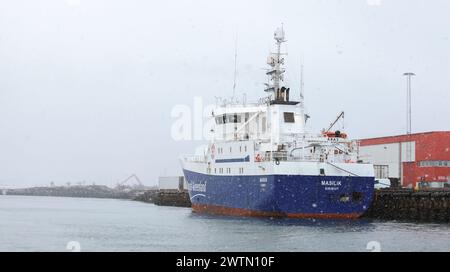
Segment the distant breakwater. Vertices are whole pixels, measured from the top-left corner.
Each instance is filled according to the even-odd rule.
[[[88,185],[84,186],[80,185],[81,186],[63,186],[41,187],[36,187],[16,189],[11,189],[3,190],[3,194],[8,195],[36,196],[44,196],[67,197],[94,198],[101,198],[124,199],[134,199],[144,192],[144,190],[135,190],[131,189],[123,190],[112,188],[102,185]]]

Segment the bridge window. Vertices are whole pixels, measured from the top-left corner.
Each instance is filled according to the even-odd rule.
[[[215,118],[216,124],[236,123],[241,123],[241,116],[237,114],[225,114],[223,115],[218,116]]]
[[[219,116],[218,116],[214,119],[216,120],[216,124],[223,124],[224,123],[223,116],[223,115]]]
[[[240,123],[241,121],[241,116],[236,114],[232,115],[227,115],[228,117],[228,122],[233,123]]]
[[[216,124],[226,124],[228,122],[227,117],[227,115],[221,115],[219,116],[218,116],[215,118],[216,122]]]
[[[293,123],[295,122],[294,113],[292,112],[284,112],[284,122],[287,123]]]

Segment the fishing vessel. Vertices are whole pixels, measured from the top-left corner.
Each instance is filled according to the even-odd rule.
[[[214,136],[202,154],[182,156],[181,162],[194,212],[238,216],[255,216],[305,218],[358,218],[367,210],[372,200],[374,191],[374,165],[358,162],[357,146],[344,132],[330,129],[315,133],[309,131],[306,125],[309,117],[305,112],[303,95],[296,101],[291,100],[290,88],[284,84],[285,62],[281,47],[286,42],[283,27],[275,31],[276,52],[270,54],[267,60],[268,67],[267,71],[268,81],[265,85],[265,95],[255,103],[225,101],[219,102],[211,115],[215,123],[213,131]]]

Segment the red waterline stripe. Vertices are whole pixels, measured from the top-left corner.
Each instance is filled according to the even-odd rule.
[[[354,219],[358,218],[362,215],[358,213],[340,214],[335,214],[329,213],[325,214],[319,213],[287,213],[275,212],[259,211],[219,206],[212,205],[192,204],[192,208],[194,212],[203,213],[213,214],[218,215],[243,216],[252,217],[277,217],[300,218],[306,218],[341,219]]]

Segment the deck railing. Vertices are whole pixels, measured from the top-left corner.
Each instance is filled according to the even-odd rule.
[[[266,162],[270,161],[275,162],[279,161],[298,162],[337,162],[342,161],[342,162],[346,161],[346,157],[340,157],[344,155],[335,155],[333,160],[329,160],[325,155],[317,154],[298,155],[296,156],[291,155],[286,151],[275,151],[273,152],[265,152],[264,154],[256,155],[254,159],[255,162]],[[203,155],[190,155],[188,156],[183,156],[184,162],[205,163],[207,160],[207,156]]]

